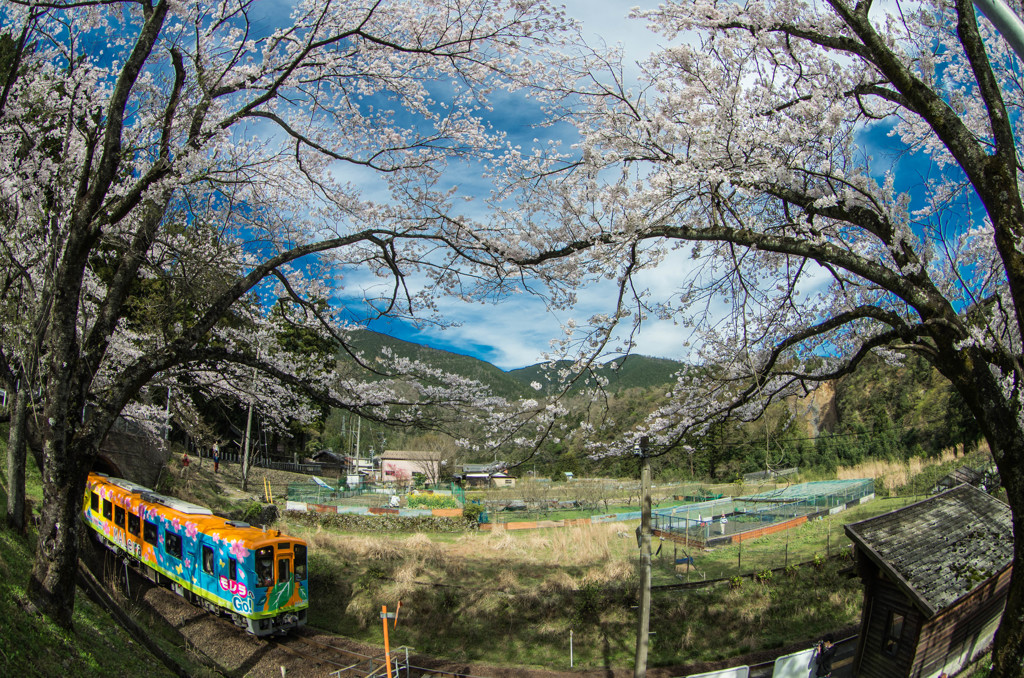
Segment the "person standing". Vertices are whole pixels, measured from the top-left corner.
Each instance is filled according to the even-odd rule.
[[[819,642],[817,650],[817,669],[815,675],[818,678],[829,678],[832,673],[832,665],[836,651],[836,647],[833,642],[833,636],[828,634]]]
[[[181,467],[182,465],[181,474],[183,478],[186,473],[190,462],[187,452],[183,452],[181,460]]]
[[[215,473],[219,472],[219,443],[215,442],[213,446],[212,450],[214,465],[214,469]]]

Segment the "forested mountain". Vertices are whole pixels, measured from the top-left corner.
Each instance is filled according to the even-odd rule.
[[[458,375],[473,379],[488,386],[494,394],[508,398],[537,397],[538,391],[531,385],[535,382],[542,384],[539,395],[550,395],[558,391],[558,370],[567,366],[567,362],[556,363],[553,367],[546,362],[506,372],[491,364],[476,358],[406,341],[368,330],[355,333],[353,345],[370,357],[387,348],[397,356],[417,360]],[[674,380],[673,374],[685,366],[682,362],[636,355],[615,359],[598,367],[593,374],[608,379],[607,390],[612,393],[631,388],[646,388],[668,384]],[[577,392],[587,386],[582,380],[572,389]],[[589,385],[596,383],[591,378]]]
[[[396,356],[419,361],[453,374],[472,379],[488,386],[495,395],[511,399],[528,397],[529,384],[514,378],[494,365],[475,358],[395,338],[374,331],[365,330],[353,333],[352,346],[364,353],[365,358],[370,360],[387,348]]]
[[[615,393],[632,388],[648,388],[670,384],[675,380],[674,374],[687,366],[679,361],[638,355],[631,355],[614,359],[597,367],[589,374],[585,374],[574,386],[571,392],[579,392],[596,384],[596,376],[607,380],[606,390]],[[542,363],[509,371],[507,375],[517,380],[528,387],[535,382],[542,385],[541,393],[547,395],[552,394],[558,390],[558,370],[570,367],[568,361],[561,361],[552,366],[546,363]]]
[[[653,466],[662,477],[693,477],[731,481],[746,472],[793,466],[830,470],[839,465],[851,465],[872,457],[898,460],[938,454],[942,449],[957,444],[974,445],[980,438],[972,418],[944,380],[925,362],[910,356],[899,366],[886,365],[882,360],[867,359],[857,373],[825,386],[807,398],[777,404],[758,422],[732,422],[718,425],[702,437],[687,441],[688,448],[661,455]],[[565,470],[583,474],[629,475],[636,464],[622,457],[595,462],[588,457],[586,444],[595,440],[610,442],[620,438],[664,402],[668,386],[685,363],[636,355],[605,363],[578,381],[568,393],[566,425],[571,430],[584,421],[592,425],[586,436],[568,435],[531,455],[531,467],[544,476],[559,477]],[[478,359],[366,331],[360,332],[353,343],[368,359],[386,349],[399,356],[419,361],[482,382],[494,393],[510,399],[548,397],[558,392],[558,370],[569,365],[542,363],[506,372]],[[386,431],[387,447],[395,449],[423,444],[412,431]],[[337,416],[325,422],[324,442],[339,439]],[[608,380],[598,397],[589,390],[596,385],[595,375]],[[514,462],[518,451],[506,450],[499,454]]]

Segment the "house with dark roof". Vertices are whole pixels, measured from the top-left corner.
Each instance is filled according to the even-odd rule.
[[[949,474],[939,479],[932,490],[932,494],[950,489],[963,483],[969,484],[986,491],[996,487],[1000,484],[998,473],[993,465],[980,469],[972,468],[966,465],[957,468]]]
[[[453,480],[463,486],[470,487],[514,487],[516,480],[505,471],[507,463],[503,461],[498,461],[486,464],[462,464],[461,472],[453,475]]]
[[[1010,580],[1013,551],[1013,536],[1009,506],[980,490],[966,483],[904,508],[844,527],[854,545],[857,570],[865,588],[862,618],[853,674],[866,678],[937,678],[942,672],[953,674],[985,651],[991,641],[1000,620]]]

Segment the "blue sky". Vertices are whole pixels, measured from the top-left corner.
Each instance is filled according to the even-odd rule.
[[[432,327],[416,328],[406,323],[384,320],[373,323],[372,329],[406,340],[479,358],[506,370],[527,366],[542,361],[551,341],[562,337],[562,325],[571,319],[583,322],[593,314],[609,310],[607,304],[610,285],[600,285],[581,291],[579,305],[571,312],[552,313],[546,309],[543,300],[525,294],[507,298],[498,304],[471,304],[452,299],[437,299],[444,316],[457,325],[446,329]],[[628,64],[643,59],[657,46],[657,37],[645,29],[644,22],[625,19],[631,9],[637,6],[655,8],[658,2],[639,3],[634,0],[572,0],[564,3],[569,13],[582,22],[584,38],[597,44],[601,41],[609,45],[623,44]],[[685,355],[684,338],[672,323],[652,321],[644,326],[636,352],[645,355],[682,359]],[[523,108],[513,108],[511,114],[505,118],[503,128],[511,135],[531,139],[540,135],[521,114]],[[657,288],[664,277],[649,276],[648,283]],[[486,185],[480,183],[480,190],[487,191]]]
[[[442,314],[456,326],[446,329],[429,326],[420,329],[395,321],[379,321],[371,325],[373,329],[410,341],[476,357],[506,370],[527,366],[543,360],[552,340],[562,338],[562,326],[571,319],[583,324],[590,315],[610,311],[608,300],[616,291],[607,283],[580,291],[578,306],[570,312],[549,313],[541,299],[525,295],[506,298],[498,305],[465,303],[440,297],[437,301]],[[622,44],[627,65],[642,60],[661,45],[663,38],[648,31],[643,21],[630,20],[626,18],[632,8],[638,6],[636,0],[603,0],[599,1],[572,0],[565,4],[570,14],[582,22],[584,38],[593,43]],[[686,331],[670,321],[649,320],[640,331],[634,353],[683,360],[688,354]],[[641,274],[639,281],[651,289],[653,300],[669,299],[680,273],[693,265],[684,251],[673,252],[658,272]],[[915,207],[920,207],[921,187],[935,170],[929,158],[919,155],[902,157],[896,165],[898,190],[908,190],[917,195]],[[889,128],[883,123],[865,131],[860,138],[864,149],[873,156],[879,179],[897,158],[892,152],[901,142],[887,136]],[[528,121],[518,108],[512,115],[494,120],[513,136],[519,136],[528,141],[539,134],[527,127]],[[463,189],[478,184],[467,175],[461,185]],[[655,8],[659,2],[655,0],[638,4],[642,8]],[[479,190],[486,191],[488,186],[479,182]]]

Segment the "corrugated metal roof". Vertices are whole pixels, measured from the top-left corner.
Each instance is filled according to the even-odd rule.
[[[383,460],[429,461],[439,461],[444,455],[440,452],[424,450],[387,450],[379,457]]]
[[[1013,537],[1010,509],[1006,504],[967,484],[963,484],[910,506],[844,527],[848,536],[885,572],[900,585],[926,616],[931,616],[949,607],[1010,565],[1013,554]]]

